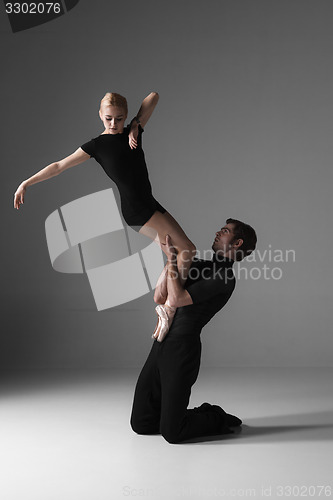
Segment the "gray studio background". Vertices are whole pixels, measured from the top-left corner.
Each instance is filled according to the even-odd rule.
[[[152,342],[151,335],[156,323],[152,293],[116,308],[98,312],[86,276],[56,273],[51,266],[45,239],[44,221],[51,212],[74,199],[114,186],[94,159],[71,169],[55,178],[28,188],[25,204],[18,212],[12,208],[13,195],[19,183],[46,165],[60,159],[103,130],[98,115],[99,102],[106,91],[116,91],[127,96],[130,117],[136,113],[143,98],[152,90],[158,91],[161,99],[144,133],[144,147],[155,197],[173,214],[200,250],[210,249],[214,235],[228,217],[240,218],[254,226],[259,236],[258,250],[295,250],[295,262],[244,262],[241,267],[281,267],[282,279],[239,279],[232,301],[203,331],[203,366],[332,366],[332,334],[331,319],[332,289],[330,260],[332,247],[331,200],[332,171],[333,5],[330,0],[198,0],[125,2],[81,0],[75,8],[61,18],[28,31],[12,34],[1,3],[1,167],[2,261],[1,366],[5,368],[134,367],[142,365]]]

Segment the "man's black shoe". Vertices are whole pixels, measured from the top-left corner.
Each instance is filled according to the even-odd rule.
[[[227,413],[219,406],[217,405],[212,405],[206,402],[199,407],[195,408],[193,408],[197,411],[202,412],[206,411],[213,410],[217,412],[222,416],[226,426],[229,427],[238,427],[242,425],[242,420],[235,416]]]

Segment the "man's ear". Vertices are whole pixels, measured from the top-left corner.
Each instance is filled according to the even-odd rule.
[[[236,240],[233,244],[233,246],[237,249],[241,247],[244,242],[244,240],[243,239],[240,239]]]

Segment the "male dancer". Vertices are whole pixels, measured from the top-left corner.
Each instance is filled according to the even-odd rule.
[[[163,304],[168,296],[170,305],[178,308],[168,334],[163,342],[154,341],[152,348],[138,379],[135,391],[131,419],[132,429],[139,434],[153,434],[160,433],[170,443],[177,443],[196,437],[223,434],[233,432],[229,427],[240,426],[242,422],[239,418],[228,414],[219,406],[206,403],[197,408],[187,409],[192,386],[196,381],[199,371],[201,352],[200,334],[203,327],[228,301],[235,287],[235,278],[232,268],[234,261],[240,261],[255,249],[257,239],[254,228],[235,219],[227,219],[226,225],[217,232],[212,247],[214,255],[212,260],[195,260],[192,264],[185,287],[181,285],[177,265],[176,252],[168,235],[166,239],[166,251],[168,259],[164,272],[156,286],[154,298],[155,302]]]

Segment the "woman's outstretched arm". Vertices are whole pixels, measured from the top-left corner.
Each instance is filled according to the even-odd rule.
[[[143,101],[137,114],[131,122],[131,130],[129,136],[129,144],[132,150],[137,147],[138,125],[140,124],[142,128],[144,128],[152,114],[156,106],[159,99],[159,96],[157,92],[151,92]]]
[[[23,181],[18,187],[14,195],[14,208],[19,209],[20,205],[24,203],[24,198],[27,187],[39,182],[43,181],[60,174],[60,173],[69,168],[79,164],[89,159],[90,155],[85,152],[79,147],[74,153],[70,155],[59,161],[52,163],[45,167],[29,178]]]

